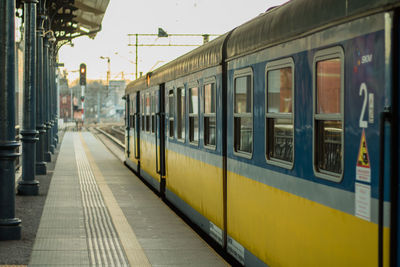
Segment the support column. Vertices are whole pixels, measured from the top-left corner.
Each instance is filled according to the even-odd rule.
[[[53,102],[53,97],[54,91],[53,82],[54,66],[54,62],[53,49],[54,47],[52,43],[50,43],[49,50],[49,72],[48,76],[49,100],[49,110],[50,128],[51,126],[49,133],[50,133],[49,138],[49,150],[53,155],[55,150],[53,141],[54,139],[54,131]]]
[[[44,123],[44,119],[43,114],[44,113],[43,106],[44,91],[43,80],[43,34],[44,32],[43,25],[45,18],[42,11],[43,10],[41,7],[42,3],[40,3],[38,10],[37,30],[36,35],[37,33],[37,72],[36,105],[36,124],[36,128],[39,133],[39,140],[36,144],[36,174],[41,175],[46,175],[47,171],[46,163],[44,160],[44,153],[46,126]]]
[[[58,131],[58,127],[59,111],[58,113],[59,107],[59,78],[57,74],[57,60],[55,63],[55,77],[54,82],[55,88],[54,93],[55,91],[54,102],[54,114],[55,118],[54,137],[54,143],[56,149],[59,142]]]
[[[51,126],[50,149],[51,153],[54,154],[55,152],[55,144],[54,140],[55,134],[55,121],[54,102],[55,88],[54,83],[55,77],[55,47],[53,42],[50,46],[50,69],[49,78],[50,98],[50,112]]]
[[[36,129],[36,8],[37,0],[25,0],[24,5],[25,42],[25,47],[24,80],[23,127],[21,132],[22,138],[22,179],[18,184],[18,194],[23,195],[38,195],[39,191],[39,182],[35,180],[36,168],[36,145],[38,132]]]
[[[43,104],[44,110],[44,122],[46,126],[46,132],[44,140],[45,140],[44,160],[47,162],[51,162],[50,142],[51,130],[50,112],[49,99],[49,90],[50,92],[49,83],[49,41],[47,36],[44,36],[43,59],[43,73],[44,95],[44,106]]]
[[[15,23],[14,19],[15,9],[15,0],[4,0],[0,2],[0,240],[16,240],[21,239],[21,220],[15,217],[15,159],[20,155],[15,151],[21,143],[15,141],[15,59]]]

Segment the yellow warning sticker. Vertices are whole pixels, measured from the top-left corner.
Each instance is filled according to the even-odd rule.
[[[357,159],[356,170],[356,180],[367,182],[370,182],[371,180],[370,162],[369,157],[366,139],[365,134],[365,129],[363,129],[361,138],[360,143],[359,151]]]

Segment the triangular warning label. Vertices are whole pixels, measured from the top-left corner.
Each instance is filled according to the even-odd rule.
[[[357,159],[357,166],[359,167],[370,168],[370,164],[368,152],[366,139],[365,134],[365,130],[363,129],[362,135],[360,143],[359,151]]]

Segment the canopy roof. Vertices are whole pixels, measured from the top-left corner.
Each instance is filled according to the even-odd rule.
[[[94,38],[97,31],[101,29],[101,24],[106,10],[110,0],[75,0],[73,6],[77,8],[73,13],[73,15],[77,16],[73,19],[77,22],[77,24],[79,31],[84,33],[88,31],[90,32],[94,32],[90,37]]]
[[[84,35],[94,38],[101,29],[101,24],[110,0],[40,0],[37,6],[38,14],[46,16],[45,31],[51,30],[53,32],[59,46],[66,42],[70,41],[74,38]],[[17,8],[23,9],[24,0],[17,0],[16,3]]]

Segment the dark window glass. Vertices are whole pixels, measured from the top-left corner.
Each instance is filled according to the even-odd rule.
[[[328,172],[328,174],[341,174],[343,169],[342,163],[343,153],[343,120],[341,110],[342,76],[341,78],[342,66],[341,58],[330,58],[332,59],[321,60],[316,63],[316,71],[315,84],[316,88],[315,121],[315,160],[316,169],[320,172]]]
[[[199,110],[198,105],[199,101],[198,92],[198,88],[196,87],[194,88],[190,88],[189,91],[189,142],[192,142],[197,143],[199,138],[198,111]]]
[[[268,113],[292,113],[292,67],[287,67],[285,68],[269,71],[268,70],[267,81],[267,87],[268,93],[267,97],[268,103]]]
[[[317,83],[317,114],[325,114],[340,113],[340,104],[341,82],[341,62],[339,58],[334,58],[336,59],[331,59],[317,62],[317,75],[316,79]]]
[[[244,76],[235,78],[234,87],[234,151],[239,152],[252,153],[253,139],[253,130],[252,107],[252,90],[251,75]]]
[[[185,139],[185,118],[186,114],[185,95],[185,89],[183,88],[178,88],[177,91],[177,130],[178,130],[177,134],[177,138],[180,139]]]
[[[292,112],[293,78],[292,67],[285,67],[283,68],[267,71],[267,94],[266,133],[266,156],[268,160],[275,159],[289,162],[293,162],[293,121]]]
[[[204,120],[205,123],[204,128],[205,128],[204,135],[204,144],[207,146],[215,146],[216,144],[216,118],[215,116],[211,116],[209,117],[205,117]]]
[[[174,136],[174,110],[175,106],[174,101],[175,101],[174,96],[174,92],[173,90],[169,90],[168,97],[169,111],[168,109],[169,115],[169,137],[173,138]]]
[[[235,79],[235,107],[234,112],[237,113],[251,113],[252,111],[251,102],[252,104],[251,85],[251,76],[250,75],[241,77]]]

